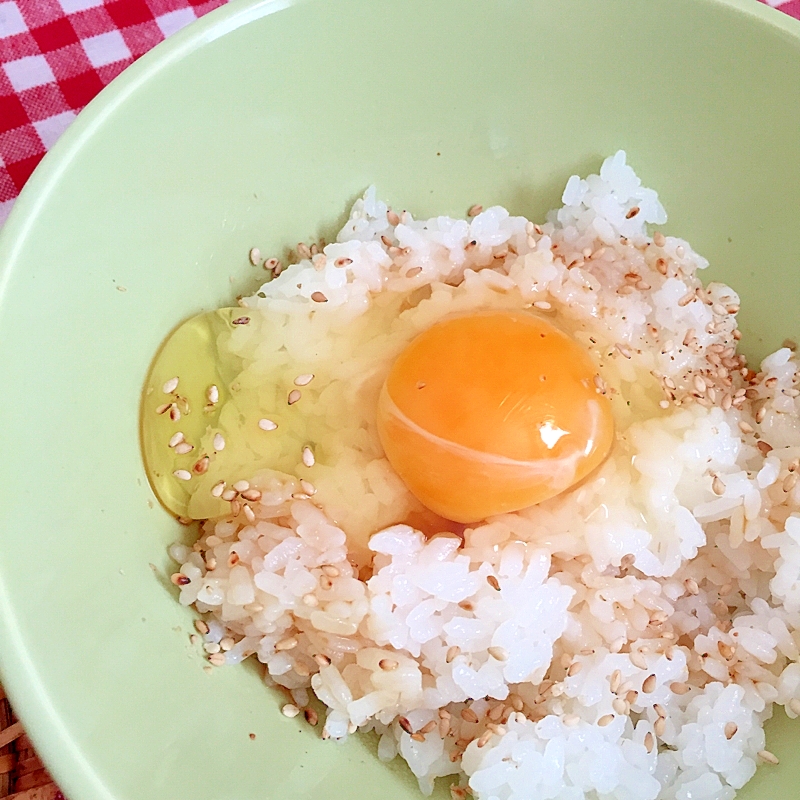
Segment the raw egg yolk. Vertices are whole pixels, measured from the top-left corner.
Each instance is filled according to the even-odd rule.
[[[610,401],[598,391],[597,370],[586,352],[577,342],[542,318],[528,312],[498,311],[477,313],[441,320],[413,340],[394,362],[380,394],[378,410],[378,432],[387,457],[410,491],[428,508],[447,519],[465,523],[531,506],[563,492],[593,471],[608,456],[614,433]]]

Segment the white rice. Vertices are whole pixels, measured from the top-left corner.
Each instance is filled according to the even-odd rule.
[[[397,225],[372,188],[355,205],[335,244],[289,268],[246,301],[253,319],[222,344],[243,361],[239,382],[259,414],[236,423],[252,449],[274,469],[235,475],[263,493],[251,512],[206,522],[195,548],[171,548],[189,582],[180,588],[180,603],[195,606],[209,626],[206,643],[221,643],[226,665],[254,654],[267,667],[267,682],[284,688],[300,708],[308,704],[310,687],[328,709],[322,735],[341,740],[359,728],[378,731],[380,759],[405,758],[426,794],[439,776],[451,776],[453,796],[486,799],[727,800],[752,777],[765,746],[763,725],[777,702],[794,718],[800,711],[800,522],[798,364],[792,349],[782,348],[751,373],[736,351],[738,296],[724,284],[701,285],[696,273],[708,263],[679,238],[648,235],[646,225],[667,220],[654,191],[643,188],[621,152],[605,161],[598,175],[569,179],[559,208],[540,227],[495,206],[466,221],[440,217],[418,222],[405,211]],[[374,424],[377,395],[392,361],[413,336],[447,314],[482,308],[528,308],[556,319],[594,358],[613,405],[618,438],[610,457],[588,481],[551,501],[466,528],[428,538],[402,521],[422,511],[384,459]],[[315,375],[290,409],[285,395],[298,375]],[[258,430],[260,417],[279,422],[277,431]],[[302,447],[312,443],[314,465],[303,464]]]

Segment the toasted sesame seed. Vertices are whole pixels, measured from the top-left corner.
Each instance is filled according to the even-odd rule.
[[[645,693],[651,693],[655,690],[657,683],[657,679],[655,674],[650,674],[644,681],[642,685],[642,691]]]
[[[192,475],[188,470],[182,469],[178,469],[173,472],[173,476],[182,481],[187,481],[191,479]]]
[[[176,422],[181,419],[181,413],[177,405],[173,403],[169,407],[169,416],[171,421]]]
[[[483,210],[483,206],[479,204],[474,204],[469,208],[467,212],[467,216],[474,217],[480,214]]]
[[[479,720],[479,718],[475,711],[470,708],[464,708],[460,713],[461,718],[465,721],[469,723],[477,723]]]
[[[221,653],[216,653],[209,655],[208,662],[214,666],[223,666],[226,662],[225,656]]]
[[[723,658],[727,660],[731,659],[735,652],[735,648],[732,646],[722,641],[717,641],[717,648],[720,654]],[[721,606],[725,605],[725,609],[722,613],[727,613],[727,605],[722,601]]]
[[[182,432],[178,431],[171,437],[168,444],[170,448],[174,448],[185,441],[185,437]]]
[[[690,691],[690,687],[686,683],[682,682],[672,682],[669,687],[672,692],[677,695],[684,695]]]
[[[318,715],[315,710],[307,707],[304,711],[304,717],[307,723],[313,727],[317,725],[318,721]]]
[[[250,502],[257,502],[262,499],[262,494],[260,490],[252,488],[242,491],[241,494],[242,498]]]
[[[748,423],[742,420],[738,423],[740,430],[743,434],[753,434],[754,430]]]
[[[487,648],[488,654],[493,658],[499,661],[504,661],[508,660],[509,655],[506,649],[502,647],[496,646],[492,646]]]
[[[737,724],[733,722],[728,722],[725,726],[724,731],[726,739],[728,740],[732,739],[737,732],[738,728]]]
[[[716,495],[720,496],[725,493],[726,487],[723,481],[719,477],[715,475],[712,482],[712,490]]]
[[[755,420],[758,424],[762,423],[765,417],[766,413],[766,406],[761,406],[758,410],[755,415]]]
[[[400,222],[400,218],[398,214],[391,209],[387,209],[387,220],[391,226],[397,226]]]
[[[660,231],[656,231],[653,236],[653,240],[654,244],[662,248],[666,242],[664,235]]]
[[[683,308],[696,299],[696,294],[694,290],[688,292],[678,300],[678,305]]]
[[[173,407],[171,403],[165,403],[158,406],[155,410],[158,415],[162,415]]]
[[[756,446],[759,451],[765,456],[774,449],[773,447],[765,441],[759,441]]]
[[[203,455],[193,466],[193,471],[198,474],[203,474],[208,471],[210,460],[207,455]]]
[[[486,577],[487,582],[494,590],[499,591],[501,587],[499,581],[495,576],[490,574]]]
[[[310,467],[314,466],[315,462],[315,457],[313,451],[310,446],[307,445],[302,448],[302,459],[303,463],[306,467]]]
[[[406,717],[402,716],[397,719],[398,723],[402,730],[409,734],[413,734],[413,729],[409,720]]]
[[[284,651],[294,649],[298,644],[297,638],[293,637],[288,637],[276,643],[275,648],[276,651]]]
[[[655,745],[654,737],[652,732],[648,731],[645,735],[644,740],[644,745],[648,753],[648,754],[652,753]]]
[[[450,647],[447,651],[446,655],[445,660],[447,664],[451,663],[461,652],[460,648],[454,645]]]
[[[185,575],[179,572],[178,572],[171,575],[170,579],[173,584],[177,586],[182,586],[190,584],[190,579]]]
[[[790,472],[786,477],[783,482],[782,487],[784,492],[788,493],[792,491],[798,482],[798,476],[796,472]]]
[[[779,765],[779,760],[777,756],[771,752],[767,750],[760,750],[757,754],[762,760],[773,765]]]
[[[410,269],[405,273],[405,277],[410,278],[416,277],[418,275],[423,271],[423,268],[419,266]]]
[[[494,732],[490,730],[486,730],[477,741],[477,747],[482,748],[488,743],[494,734]]]
[[[379,661],[378,665],[382,671],[393,671],[399,667],[399,662],[394,659],[384,658]]]
[[[583,666],[581,662],[577,661],[572,663],[569,667],[567,671],[567,676],[572,677],[578,674],[581,670]]]
[[[232,320],[232,324],[236,326],[240,326],[249,324],[251,318],[247,316],[243,316]]]
[[[666,717],[659,716],[656,720],[653,727],[656,734],[659,738],[663,737],[666,729]]]
[[[612,723],[614,719],[614,714],[607,714],[597,719],[597,725],[600,727],[605,727]]]
[[[637,206],[635,206],[628,210],[626,214],[626,219],[631,219],[637,215],[641,209]]]
[[[695,596],[699,594],[699,587],[696,581],[691,578],[689,578],[684,581],[684,586],[688,593]]]
[[[301,399],[302,395],[299,390],[296,389],[289,392],[288,396],[287,401],[290,406],[296,403]]]
[[[328,299],[324,293],[320,291],[316,291],[311,294],[311,300],[318,303],[324,303],[328,301]]]

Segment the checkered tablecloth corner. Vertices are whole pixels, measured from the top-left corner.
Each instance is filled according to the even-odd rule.
[[[0,226],[4,222],[19,192],[38,163],[84,106],[106,85],[132,62],[164,39],[212,9],[224,4],[227,0],[0,0]]]
[[[228,0],[0,0],[0,227],[5,221],[18,194],[38,163],[78,113],[100,90],[133,61],[168,36]],[[800,20],[800,0],[764,0],[771,5]]]

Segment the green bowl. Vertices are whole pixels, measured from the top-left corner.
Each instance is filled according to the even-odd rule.
[[[254,665],[203,672],[201,654],[188,640],[193,616],[176,603],[165,546],[185,533],[156,503],[143,471],[137,429],[138,395],[151,358],[165,335],[182,317],[223,304],[264,277],[246,259],[253,244],[267,254],[337,228],[350,202],[371,182],[395,205],[421,214],[462,214],[472,203],[498,203],[535,218],[554,205],[569,174],[597,169],[603,157],[623,147],[644,181],[658,190],[670,215],[668,230],[687,238],[713,262],[709,274],[729,281],[743,294],[744,350],[756,359],[797,331],[800,267],[800,24],[751,0],[390,0],[239,0],[199,21],[133,65],[81,114],[26,186],[0,238],[0,362],[2,366],[0,501],[0,664],[6,689],[42,755],[71,800],[271,800],[418,797],[415,781],[401,765],[379,763],[370,736],[336,746],[279,713],[280,697],[264,687]],[[799,797],[800,758],[792,744],[800,729],[781,715],[768,725],[768,746],[784,760],[778,768],[763,767],[741,798]]]

